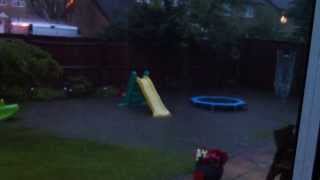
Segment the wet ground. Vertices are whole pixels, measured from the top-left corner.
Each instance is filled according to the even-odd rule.
[[[240,90],[238,91],[224,91],[224,93],[212,91],[204,93],[162,93],[164,102],[172,113],[173,117],[165,119],[153,119],[147,107],[124,108],[117,106],[122,99],[117,97],[107,98],[94,98],[62,100],[50,102],[35,102],[26,104],[24,110],[20,114],[20,121],[16,121],[25,127],[40,129],[50,132],[58,136],[72,138],[83,138],[105,143],[121,144],[136,147],[142,147],[155,148],[166,151],[173,151],[191,153],[196,147],[203,146],[213,148],[218,148],[228,152],[231,156],[231,161],[237,161],[228,165],[236,167],[228,167],[226,171],[237,171],[236,168],[245,168],[248,164],[248,168],[242,172],[230,172],[226,174],[232,176],[228,179],[233,179],[241,174],[246,175],[245,171],[251,168],[262,168],[264,175],[272,160],[272,157],[275,150],[272,133],[276,129],[284,126],[290,123],[295,123],[297,119],[299,107],[297,99],[293,98],[283,102],[271,93],[248,90]],[[192,106],[189,99],[193,95],[226,95],[243,98],[249,105],[248,110],[235,112],[209,111]],[[245,163],[245,165],[235,165],[238,163]],[[247,162],[255,164],[251,167]]]
[[[183,150],[188,151],[200,146],[220,148],[229,152],[234,153],[244,148],[265,146],[272,147],[273,143],[272,133],[274,129],[282,127],[290,122],[295,122],[297,118],[298,108],[298,104],[295,99],[291,99],[286,102],[281,101],[270,93],[262,93],[246,90],[246,91],[218,93],[214,92],[204,93],[200,95],[210,94],[211,95],[229,95],[245,99],[249,105],[248,111],[229,112],[217,111],[209,111],[192,106],[188,98],[196,94],[186,93],[181,93],[166,95],[162,98],[173,116],[166,119],[153,119],[147,107],[122,108],[117,105],[122,98],[95,98],[62,100],[50,102],[38,102],[28,103],[20,114],[21,124],[27,127],[44,129],[57,135],[66,137],[83,138],[91,139],[104,142],[134,146],[143,146],[167,150]]]

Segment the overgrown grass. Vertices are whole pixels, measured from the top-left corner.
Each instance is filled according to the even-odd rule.
[[[132,149],[119,146],[99,144],[82,140],[74,140],[57,138],[27,129],[17,128],[9,126],[4,124],[0,124],[0,179],[7,180],[154,180],[161,179],[166,180],[179,174],[188,173],[191,169],[191,159],[170,154],[164,154],[150,150],[138,149]]]

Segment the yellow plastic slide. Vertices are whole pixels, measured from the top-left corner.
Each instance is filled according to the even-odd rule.
[[[162,101],[153,83],[149,77],[147,76],[142,77],[144,78],[137,78],[137,82],[147,102],[147,103],[151,110],[153,114],[153,117],[166,117],[171,116],[171,114],[165,106]]]

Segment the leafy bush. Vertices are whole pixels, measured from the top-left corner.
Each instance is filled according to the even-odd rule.
[[[31,100],[43,101],[47,101],[60,98],[64,98],[65,96],[63,95],[65,95],[63,90],[59,90],[50,88],[35,88],[37,89],[33,89],[31,98],[33,99]]]
[[[109,97],[116,96],[118,94],[119,90],[117,88],[110,86],[106,86],[108,87],[101,87],[96,89],[96,91],[95,95],[98,97]]]
[[[57,80],[61,77],[62,73],[62,69],[56,61],[52,58],[50,54],[43,50],[38,47],[31,45],[19,40],[14,40],[4,39],[0,41],[0,83],[0,96],[14,96],[17,98],[21,98],[26,97],[31,87],[49,87],[51,83]]]
[[[5,101],[15,100],[22,101],[28,99],[30,96],[30,91],[29,91],[25,88],[21,87],[17,85],[18,86],[14,86],[7,88],[1,88],[0,95],[1,98],[5,98],[7,100]]]
[[[71,77],[67,78],[66,88],[67,94],[68,96],[77,97],[86,96],[90,94],[93,90],[93,85],[86,77],[82,76],[74,76],[76,77]]]

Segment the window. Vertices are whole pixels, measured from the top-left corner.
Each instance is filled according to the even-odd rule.
[[[179,3],[179,0],[174,0],[173,2],[173,6],[175,6],[175,7],[179,5],[180,1]]]
[[[149,0],[136,0],[137,3],[145,3],[150,4],[152,2]]]
[[[5,180],[27,180],[39,175],[37,180],[60,179],[67,173],[69,179],[82,180],[82,178],[95,180],[97,175],[102,179],[116,180],[153,179],[190,180],[194,179],[228,180],[310,180],[318,138],[320,142],[320,0],[303,0],[308,4],[292,3],[297,12],[275,9],[268,1],[278,2],[277,7],[287,0],[23,0],[6,0],[7,5],[0,6],[0,152],[5,158],[0,158],[0,176]],[[16,102],[27,99],[19,112],[19,105],[2,102],[7,100]],[[318,11],[302,9],[316,2]],[[76,2],[76,6],[69,11],[64,10],[69,7],[65,2]],[[295,159],[295,179],[290,178]],[[18,173],[23,167],[28,167],[27,173]],[[287,23],[279,21],[282,15],[288,19]],[[313,34],[308,33],[314,20]],[[320,173],[320,147],[319,143],[319,169],[315,169]],[[76,168],[71,167],[73,162],[79,162]],[[47,173],[53,169],[60,169],[54,173]],[[21,39],[16,43],[12,38]],[[44,169],[39,164],[47,164]]]
[[[143,3],[150,4],[151,2],[151,0],[136,0],[137,3]],[[173,6],[175,6],[175,7],[179,5],[180,1],[179,3],[179,0],[173,0]],[[164,5],[164,1],[160,1],[161,5]]]
[[[25,0],[12,0],[11,3],[12,6],[19,7],[25,7],[26,3],[25,4]]]
[[[224,3],[223,6],[223,15],[226,16],[231,16],[232,15],[232,11],[231,4],[229,3]]]
[[[253,18],[255,15],[255,10],[253,6],[251,5],[246,5],[244,11],[245,9],[244,13],[244,17],[247,18]]]
[[[7,0],[0,0],[0,6],[8,5],[7,4]]]

